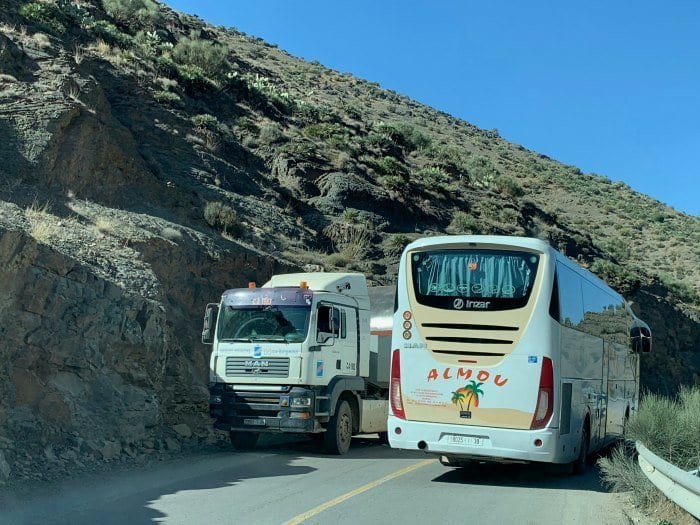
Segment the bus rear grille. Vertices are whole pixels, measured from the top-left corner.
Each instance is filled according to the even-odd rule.
[[[421,326],[427,328],[436,328],[462,330],[475,330],[486,331],[490,330],[495,331],[516,331],[520,328],[511,326],[491,325],[468,324],[452,323],[422,323]]]
[[[485,345],[492,344],[511,344],[514,342],[511,340],[489,339],[485,338],[458,337],[450,336],[446,337],[444,336],[432,336],[426,337],[426,341],[448,342],[453,343],[462,343],[481,344]]]
[[[225,372],[227,377],[234,376],[250,375],[262,377],[288,377],[289,371],[289,357],[260,358],[238,357],[231,356],[226,358],[226,367]]]
[[[466,356],[483,357],[501,357],[505,355],[504,353],[478,352],[471,351],[449,350],[433,350],[434,353],[450,355]]]

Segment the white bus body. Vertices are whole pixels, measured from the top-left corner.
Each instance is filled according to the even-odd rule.
[[[587,454],[623,436],[625,419],[637,408],[639,387],[639,351],[650,351],[649,326],[636,318],[623,298],[591,273],[573,263],[541,239],[498,236],[444,236],[417,240],[406,247],[400,260],[394,321],[388,428],[391,447],[438,454],[445,464],[458,465],[471,460],[513,462],[574,463],[578,470],[584,468]]]

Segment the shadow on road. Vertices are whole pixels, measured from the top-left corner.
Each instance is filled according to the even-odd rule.
[[[264,435],[256,449],[246,452],[237,451],[227,444],[222,443],[221,447],[171,461],[153,464],[146,468],[93,475],[65,481],[59,484],[37,486],[37,491],[13,496],[0,493],[0,523],[17,524],[49,523],[78,525],[144,524],[160,523],[173,518],[157,508],[162,501],[180,492],[203,491],[201,497],[207,497],[207,491],[234,486],[253,478],[294,477],[314,472],[318,468],[300,463],[313,458],[326,458],[341,461],[357,459],[382,459],[425,457],[424,453],[394,450],[371,435],[354,437],[349,454],[345,456],[330,456],[322,452],[322,444],[319,440],[302,436],[276,435]],[[232,516],[237,515],[232,507]]]
[[[326,457],[341,460],[363,459],[374,458],[379,459],[426,458],[425,453],[418,451],[413,452],[393,449],[387,444],[382,443],[375,434],[353,436],[349,453],[343,456],[329,455],[324,452],[322,438],[303,436],[263,436],[259,445],[255,450],[263,450],[267,452],[285,454],[299,454],[305,456],[311,456]]]
[[[287,454],[248,453],[238,454],[224,450],[162,464],[152,465],[152,470],[120,472],[116,474],[100,475],[65,482],[58,486],[41,487],[29,498],[19,498],[0,495],[1,518],[0,523],[23,524],[49,523],[56,524],[143,524],[160,523],[169,516],[149,506],[163,497],[183,491],[207,490],[233,486],[247,479],[281,476],[297,476],[316,471],[314,467],[293,465],[299,456]]]
[[[452,483],[468,485],[516,487],[524,488],[593,491],[591,492],[610,492],[603,484],[598,467],[592,464],[584,475],[574,475],[567,473],[565,469],[559,466],[532,464],[513,464],[509,465],[489,464],[484,463],[462,468],[455,468],[445,467],[447,471],[431,481],[439,483]]]

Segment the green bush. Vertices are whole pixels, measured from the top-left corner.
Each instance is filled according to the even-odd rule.
[[[193,125],[197,127],[202,128],[213,129],[218,130],[220,126],[220,123],[216,116],[209,114],[199,114],[194,116],[190,119]]]
[[[163,23],[164,18],[157,4],[152,0],[102,0],[102,4],[105,11],[116,23],[134,32],[140,29],[154,29]]]
[[[399,123],[379,123],[374,126],[375,131],[388,137],[392,141],[407,151],[423,150],[429,147],[431,143],[431,139],[409,124],[401,122]]]
[[[685,302],[693,304],[700,305],[700,297],[689,283],[679,280],[669,273],[665,272],[659,272],[658,276],[661,282],[679,298]]]
[[[388,253],[394,254],[401,253],[406,246],[411,242],[410,238],[404,234],[394,234],[389,237],[386,243]]]
[[[603,482],[617,492],[629,492],[633,503],[643,508],[653,507],[660,499],[660,494],[639,467],[632,454],[627,451],[624,446],[619,446],[611,451],[610,457],[603,457],[598,461],[602,474]]]
[[[283,145],[280,149],[280,151],[285,153],[298,160],[314,160],[318,158],[318,147],[312,141],[295,139]]]
[[[682,386],[676,398],[668,398],[650,393],[645,395],[636,414],[631,418],[626,427],[628,438],[641,442],[654,453],[675,465],[685,470],[696,468],[700,465],[700,400],[700,387],[690,387]]]
[[[400,176],[392,175],[389,175],[381,177],[380,182],[382,186],[389,190],[398,192],[402,193],[408,190],[408,181],[404,178]]]
[[[90,25],[89,28],[98,37],[110,44],[115,45],[123,49],[131,47],[134,43],[134,38],[123,32],[112,23],[104,20],[99,20]]]
[[[393,157],[388,156],[379,158],[368,156],[363,156],[360,160],[369,166],[379,175],[403,178],[407,183],[408,177],[408,171],[405,165]]]
[[[512,178],[507,176],[499,176],[494,180],[493,185],[494,189],[503,195],[515,198],[523,196],[525,192],[521,186]]]
[[[416,175],[423,181],[426,186],[444,186],[450,182],[450,177],[440,166],[426,166],[418,171]]]
[[[471,181],[476,187],[489,188],[493,186],[496,180],[499,175],[498,171],[489,158],[481,156],[470,157],[466,164],[468,174]]]
[[[56,34],[63,34],[66,30],[66,21],[65,17],[57,5],[37,2],[30,2],[21,6],[18,11],[20,15],[36,24],[46,31]]]
[[[267,77],[257,74],[254,78],[248,80],[249,88],[249,100],[253,103],[258,105],[269,104],[281,112],[286,114],[291,113],[296,105],[292,100],[288,92],[276,85]]]
[[[163,90],[155,92],[153,96],[156,101],[163,104],[168,104],[172,105],[177,106],[181,105],[182,100],[178,94]]]
[[[242,226],[239,222],[236,212],[229,206],[221,202],[208,202],[204,208],[204,219],[209,225],[224,233],[228,233],[235,236],[239,236],[242,230]]]
[[[355,260],[360,259],[366,255],[371,245],[371,241],[373,236],[373,229],[371,223],[359,223],[344,221],[337,221],[332,223],[324,229],[324,234],[330,239],[337,251],[341,255],[343,259]],[[337,267],[341,264],[335,264]]]
[[[228,50],[224,46],[208,41],[200,39],[194,33],[187,37],[181,38],[172,50],[172,58],[179,64],[196,68],[201,71],[203,75],[213,79],[223,78],[227,64],[226,59]]]
[[[455,212],[451,221],[447,229],[450,233],[461,234],[473,234],[479,232],[479,222],[473,217],[462,211]]]
[[[271,122],[272,123],[261,125],[259,138],[261,143],[268,145],[270,145],[284,142],[288,140],[284,133],[282,129],[278,124]]]

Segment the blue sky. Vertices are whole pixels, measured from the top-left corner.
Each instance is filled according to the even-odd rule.
[[[570,2],[546,1],[402,0],[345,1],[291,0],[222,1],[204,0],[166,0],[175,9],[195,14],[210,23],[234,28],[274,44],[294,55],[370,80],[486,129],[496,128],[504,138],[578,168],[617,180],[691,215],[700,213],[700,1],[680,0],[665,3],[640,0]]]

